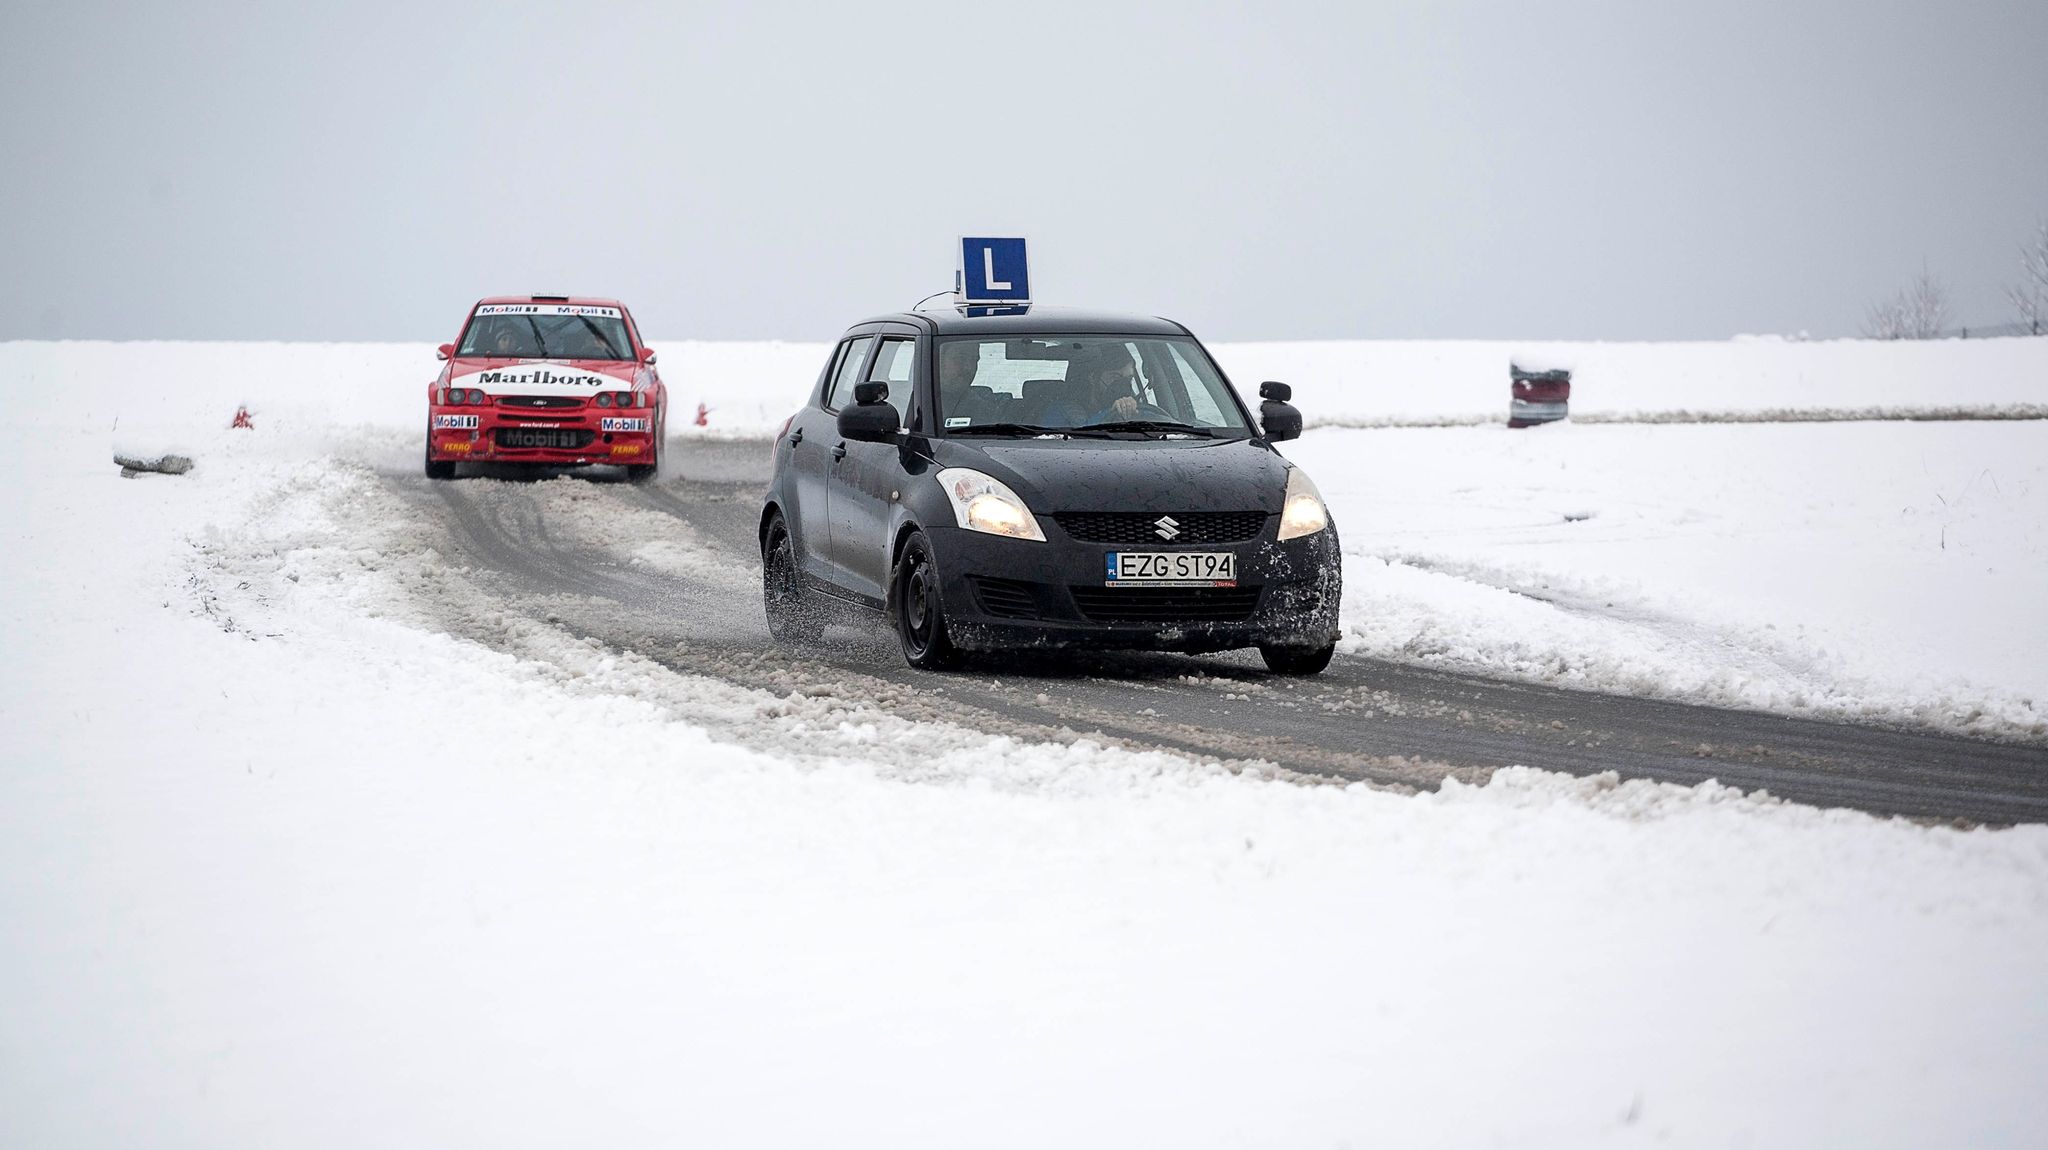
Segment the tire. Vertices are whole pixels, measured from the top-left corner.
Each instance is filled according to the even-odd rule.
[[[626,470],[628,481],[637,485],[649,483],[654,480],[658,472],[658,464],[649,464],[639,465],[627,465]]]
[[[1304,676],[1317,674],[1326,669],[1333,657],[1335,645],[1334,641],[1320,648],[1308,648],[1261,645],[1259,651],[1269,670],[1275,674]]]
[[[923,670],[943,670],[959,663],[959,653],[948,637],[936,565],[928,539],[920,532],[914,532],[906,542],[891,578],[888,600],[889,611],[908,665]]]
[[[449,480],[455,478],[456,464],[452,461],[435,461],[431,455],[431,449],[430,444],[425,451],[424,474],[429,480]]]
[[[770,520],[763,549],[763,602],[769,630],[775,641],[788,645],[803,645],[817,643],[823,635],[823,624],[818,612],[807,602],[801,584],[793,541],[779,512]]]

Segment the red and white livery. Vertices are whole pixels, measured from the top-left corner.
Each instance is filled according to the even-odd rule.
[[[667,393],[629,311],[615,299],[534,295],[485,298],[473,308],[457,341],[438,348],[445,367],[430,389],[425,472],[430,479],[450,479],[461,462],[562,466],[620,464],[636,482],[656,475],[665,432]]]

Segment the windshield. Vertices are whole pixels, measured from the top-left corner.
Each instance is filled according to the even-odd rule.
[[[630,360],[634,357],[622,315],[617,308],[570,305],[488,305],[478,309],[462,339],[457,354],[464,357],[549,358],[611,360]]]
[[[938,341],[938,385],[940,426],[954,434],[973,434],[978,426],[1000,433],[1027,434],[1132,424],[1131,430],[1170,434],[1178,427],[1209,435],[1250,433],[1236,399],[1202,349],[1192,339],[1089,335],[1082,336],[956,337]]]

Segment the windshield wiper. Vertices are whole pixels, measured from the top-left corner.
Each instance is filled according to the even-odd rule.
[[[609,357],[614,360],[626,358],[620,354],[600,328],[587,316],[578,316],[579,321],[583,324],[605,349]]]
[[[544,358],[548,357],[545,339],[533,318],[527,317],[530,329],[533,333],[537,345],[539,349],[539,357]]]
[[[1186,424],[1175,421],[1137,420],[1128,420],[1087,425],[1086,430],[1095,431],[1129,431],[1183,434],[1207,438],[1218,437],[1215,429]]]

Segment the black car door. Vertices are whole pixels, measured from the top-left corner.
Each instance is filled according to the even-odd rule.
[[[791,451],[789,497],[796,507],[789,523],[797,547],[799,570],[813,583],[843,594],[849,589],[833,555],[830,506],[837,447],[841,440],[836,427],[837,397],[843,393],[850,403],[855,382],[861,379],[875,343],[873,334],[854,334],[842,340],[827,371],[816,400],[804,408],[785,435],[785,447]]]
[[[847,586],[856,596],[880,604],[889,578],[889,522],[894,499],[906,477],[901,442],[867,442],[835,440],[834,455],[844,448],[844,455],[833,468],[831,513],[834,561]],[[867,381],[888,383],[888,402],[895,408],[905,432],[911,431],[912,394],[918,375],[919,359],[914,329],[884,330],[864,377]],[[845,399],[852,401],[850,384]]]

